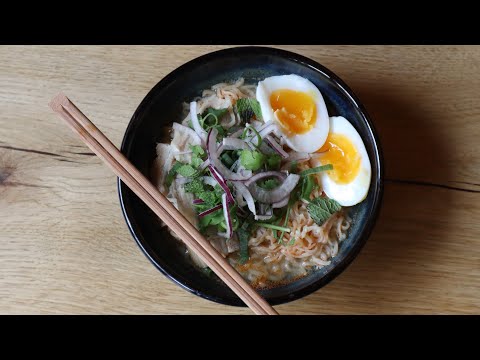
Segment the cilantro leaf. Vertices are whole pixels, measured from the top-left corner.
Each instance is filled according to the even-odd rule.
[[[203,183],[201,179],[194,179],[194,180],[186,184],[185,184],[184,188],[186,192],[192,193],[196,195],[205,191]]]
[[[193,153],[190,165],[195,168],[197,168],[201,165],[203,164],[204,160],[197,155]]]
[[[192,152],[196,155],[200,155],[201,156],[205,154],[205,150],[199,145],[190,145],[190,148]]]
[[[282,159],[280,155],[276,154],[271,154],[273,155],[269,155],[266,159],[266,165],[268,170],[279,170],[280,168],[281,161]]]
[[[332,199],[322,197],[318,197],[308,204],[307,207],[308,212],[312,218],[317,224],[321,226],[325,221],[329,219],[331,215],[340,210],[341,210],[341,206],[339,203]]]
[[[223,209],[219,209],[201,218],[199,218],[199,226],[201,230],[205,230],[208,226],[213,226],[218,225],[224,220]]]
[[[220,202],[220,200],[216,195],[214,192],[206,191],[204,191],[198,194],[198,198],[202,199],[203,200],[205,205],[210,208],[215,206],[216,204]]]
[[[166,184],[169,188],[174,179],[176,174],[177,174],[178,169],[184,165],[186,164],[179,162],[177,160],[168,173],[165,180],[165,184]]]
[[[271,178],[258,183],[259,186],[267,190],[272,190],[274,189],[280,185],[279,181],[275,178]]]
[[[258,151],[253,150],[244,150],[241,152],[240,159],[241,165],[245,167],[246,169],[250,170],[255,171],[261,168],[263,165],[265,161],[265,155]]]
[[[228,112],[228,108],[215,109],[210,107],[208,108],[207,109],[205,114],[204,112],[205,117],[207,114],[212,114],[218,119],[219,119]]]
[[[258,120],[262,120],[261,108],[260,104],[256,99],[252,98],[244,98],[237,100],[236,105],[237,112],[244,121],[249,121],[254,115]]]
[[[177,169],[177,173],[184,177],[192,177],[198,172],[190,165],[184,164]]]

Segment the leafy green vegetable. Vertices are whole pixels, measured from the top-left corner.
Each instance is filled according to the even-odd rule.
[[[253,222],[253,214],[250,214],[248,218],[243,222],[242,226],[237,229],[237,233],[239,240],[239,263],[242,264],[246,263],[249,260],[248,242],[251,232],[251,226]]]
[[[325,165],[319,166],[317,167],[304,170],[298,174],[301,176],[305,176],[310,175],[324,171],[331,170],[333,170],[333,165],[331,164],[327,164]]]
[[[174,179],[178,169],[184,165],[185,165],[184,163],[180,162],[177,161],[172,167],[166,177],[165,182],[166,186],[169,188]]]
[[[200,193],[204,192],[204,185],[202,180],[200,179],[194,179],[194,180],[184,185],[186,186],[184,187],[186,192],[192,193],[196,195]]]
[[[190,165],[196,169],[197,168],[204,162],[206,158],[206,154],[204,149],[199,145],[190,145],[190,148],[193,153]]]
[[[199,145],[190,145],[190,148],[192,152],[196,155],[197,155],[201,156],[205,154],[205,150]]]
[[[205,205],[210,208],[211,208],[218,204],[221,200],[221,198],[218,198],[214,192],[208,191],[203,191],[197,195],[198,197],[199,198],[203,200]]]
[[[262,120],[261,108],[260,104],[256,99],[252,98],[241,98],[236,103],[236,108],[237,112],[244,121],[248,121],[255,115],[258,120]]]
[[[300,197],[308,201],[310,200],[310,196],[314,188],[315,183],[312,177],[310,176],[306,176],[301,179],[302,184]]]
[[[317,224],[321,226],[330,216],[341,209],[341,205],[335,200],[324,197],[319,197],[311,201],[307,206],[308,212],[312,218]]]
[[[267,170],[278,170],[280,169],[281,161],[282,159],[280,155],[276,154],[272,154],[268,156],[267,155],[266,162]]]
[[[228,111],[228,108],[216,109],[210,107],[206,109],[206,110],[202,115],[202,116],[205,120],[205,117],[209,115],[214,117],[218,119],[217,120],[224,116]]]
[[[279,186],[280,184],[280,183],[277,178],[273,178],[262,181],[259,181],[257,185],[267,190],[272,190]]]
[[[177,169],[177,173],[184,177],[192,177],[197,173],[196,169],[191,166],[192,165],[184,164]]]
[[[193,153],[190,165],[196,169],[202,165],[204,161],[198,155],[194,154]]]
[[[242,166],[249,170],[255,171],[260,169],[263,165],[265,161],[265,155],[258,151],[254,150],[242,150],[240,157],[240,161]]]
[[[212,226],[219,225],[224,219],[223,210],[219,209],[203,217],[199,218],[199,227],[201,230],[205,230],[208,226]]]

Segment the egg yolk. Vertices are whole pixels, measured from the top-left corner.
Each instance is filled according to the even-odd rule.
[[[344,135],[329,133],[325,143],[317,152],[324,154],[320,159],[322,165],[327,164],[333,164],[333,170],[326,172],[332,180],[339,184],[346,184],[352,182],[359,173],[361,160],[360,156],[356,148],[349,138]]]
[[[307,132],[312,129],[316,121],[316,106],[313,98],[308,94],[303,92],[286,89],[281,89],[272,92],[270,98],[270,103],[277,118],[283,128],[292,134],[302,134]]]

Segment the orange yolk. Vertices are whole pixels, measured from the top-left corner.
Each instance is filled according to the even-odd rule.
[[[352,182],[359,172],[360,168],[361,159],[354,144],[345,135],[329,133],[325,144],[316,152],[323,153],[323,156],[319,158],[322,164],[333,164],[333,170],[327,172],[332,180],[339,184],[346,184]]]
[[[270,97],[270,103],[277,118],[283,128],[288,132],[292,134],[302,134],[307,132],[312,129],[316,121],[316,108],[314,100],[309,94],[303,92],[285,89],[273,91]]]

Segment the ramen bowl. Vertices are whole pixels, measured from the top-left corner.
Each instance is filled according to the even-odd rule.
[[[156,155],[155,151],[156,143],[165,141],[163,128],[174,120],[179,120],[182,112],[182,103],[200,95],[202,90],[221,82],[230,81],[243,77],[246,83],[255,83],[269,76],[295,74],[310,80],[322,93],[330,116],[342,116],[348,119],[362,137],[371,163],[372,176],[369,191],[365,200],[351,208],[349,214],[353,221],[347,237],[341,244],[337,255],[331,259],[330,265],[325,266],[289,283],[258,291],[272,305],[281,304],[309,295],[334,279],[354,260],[372,232],[379,213],[383,191],[383,162],[379,141],[372,123],[365,109],[357,97],[341,79],[331,71],[309,58],[287,51],[263,47],[237,47],[210,53],[192,60],[173,71],[157,83],[138,106],[126,130],[120,150],[147,178]],[[194,294],[215,302],[237,306],[246,306],[215,274],[209,274],[194,266],[185,252],[183,245],[171,235],[169,229],[163,226],[156,215],[126,186],[118,179],[118,189],[122,211],[128,226],[137,244],[154,266],[175,283]]]

